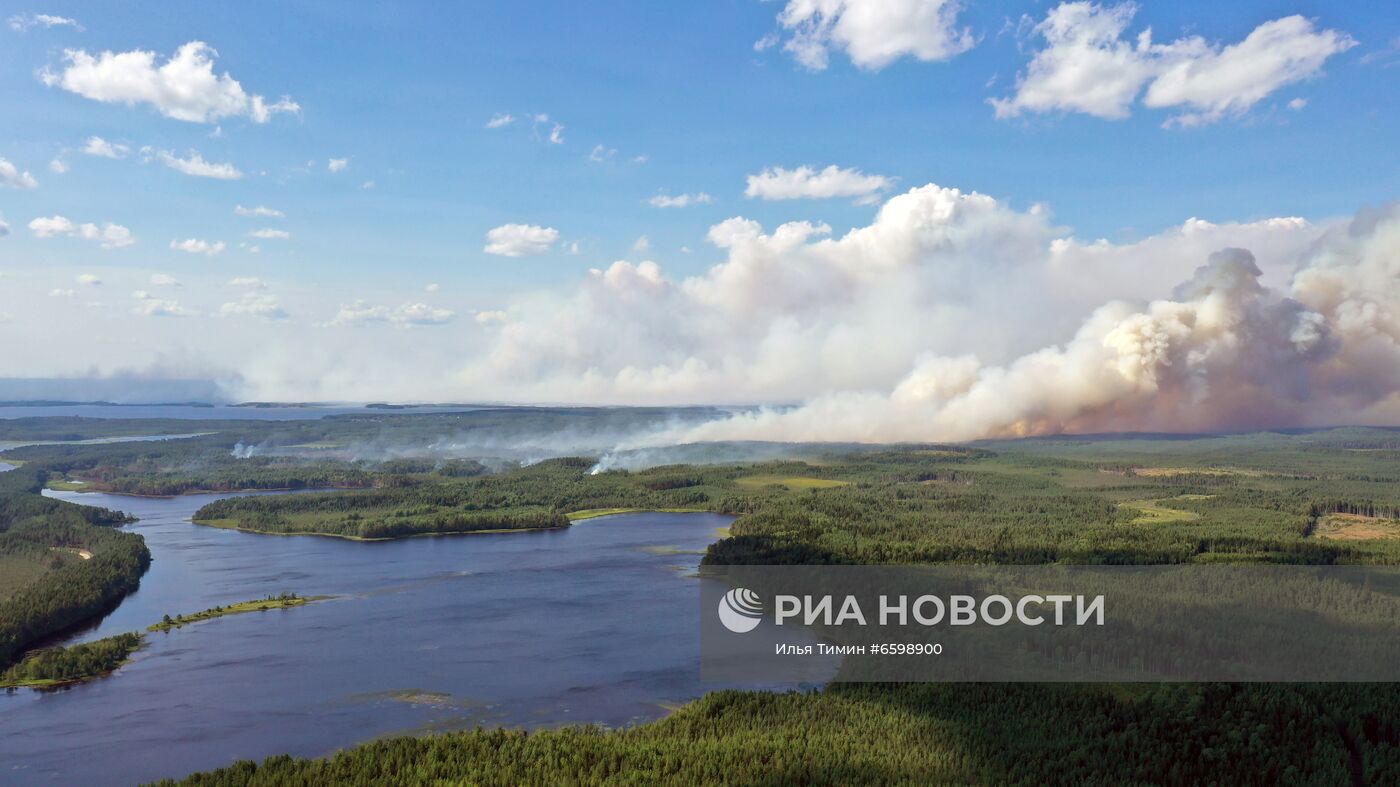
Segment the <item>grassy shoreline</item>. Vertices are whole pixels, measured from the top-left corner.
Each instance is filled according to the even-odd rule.
[[[357,487],[292,487],[258,488],[204,489],[190,489],[177,494],[165,495],[147,494],[100,488],[87,482],[63,480],[47,480],[45,488],[55,491],[65,491],[81,493],[94,493],[141,499],[169,500],[187,496],[226,494],[267,493],[320,492],[350,491]]]
[[[585,509],[568,513],[564,515],[572,522],[584,521],[604,517],[634,513],[716,513],[708,509],[698,508],[604,508],[602,509]]]
[[[324,532],[297,531],[289,532],[256,529],[243,527],[237,524],[237,520],[227,519],[192,519],[192,524],[258,535],[283,536],[291,537],[300,536],[322,537],[361,542],[381,542],[399,540],[407,538],[460,536],[467,535],[512,533],[556,530],[565,529],[567,525],[549,528],[537,527],[492,529],[415,533],[396,536],[370,537]]]
[[[147,628],[147,632],[167,632],[194,623],[226,616],[302,606],[315,602],[334,598],[330,596],[300,596],[296,594],[283,594],[279,596],[270,596],[264,599],[240,602],[226,606],[216,607],[188,615],[165,616],[161,622],[152,625]]]
[[[306,536],[332,538],[361,542],[380,542],[422,537],[439,537],[563,530],[575,523],[612,516],[637,513],[718,513],[706,508],[602,508],[598,509],[585,509],[564,514],[569,523],[553,527],[530,526],[526,527],[478,529],[415,533],[400,535],[372,537],[322,531],[282,531],[253,528],[242,526],[236,518],[192,518],[192,524],[258,535],[289,536]]]

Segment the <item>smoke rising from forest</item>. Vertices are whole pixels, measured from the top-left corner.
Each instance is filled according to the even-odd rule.
[[[592,277],[570,302],[554,305],[552,316],[509,325],[491,355],[496,379],[534,379],[577,394],[651,398],[729,396],[801,402],[799,406],[759,408],[622,443],[624,449],[709,441],[935,441],[1109,431],[1203,431],[1400,421],[1400,208],[1394,205],[1321,226],[1286,217],[1236,226],[1194,221],[1136,244],[1084,243],[1058,236],[1042,207],[1021,214],[988,197],[929,185],[889,200],[873,224],[833,240],[811,224],[784,225],[768,236],[754,223],[735,218],[711,229],[711,238],[730,258],[704,276],[673,283],[653,264],[618,263]]]

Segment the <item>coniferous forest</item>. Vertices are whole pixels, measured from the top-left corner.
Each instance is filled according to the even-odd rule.
[[[370,538],[570,525],[571,518],[602,510],[705,510],[738,516],[727,534],[708,547],[710,563],[1071,563],[1400,563],[1400,438],[1392,431],[1348,429],[1168,440],[1146,438],[1029,440],[954,446],[806,446],[766,462],[667,465],[600,472],[593,456],[493,467],[493,461],[367,460],[282,452],[244,469],[226,457],[240,439],[233,433],[157,443],[24,447],[5,455],[26,464],[0,476],[4,559],[36,570],[0,603],[7,662],[17,662],[26,646],[105,610],[136,584],[148,558],[138,536],[121,530],[123,515],[38,497],[40,487],[103,479],[104,488],[141,494],[157,488],[264,488],[274,473],[278,488],[336,487],[313,493],[225,499],[199,511],[196,523],[283,534],[320,533]],[[316,761],[279,757],[188,777],[189,784],[1047,784],[1383,784],[1400,782],[1400,691],[1395,684],[833,685],[819,691],[778,693],[723,691],[699,699],[656,722],[611,731],[587,726],[535,731],[494,729],[379,740]],[[38,669],[38,658],[11,667],[12,672]]]

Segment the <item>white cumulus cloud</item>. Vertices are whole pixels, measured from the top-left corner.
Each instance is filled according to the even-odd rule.
[[[112,223],[105,223],[100,227],[93,223],[77,223],[65,217],[56,215],[51,217],[41,217],[33,219],[27,226],[37,238],[70,237],[99,242],[100,246],[105,249],[121,248],[132,245],[136,239],[127,227]]]
[[[976,38],[957,21],[963,5],[957,0],[788,0],[777,21],[790,35],[783,47],[808,69],[821,70],[827,67],[831,50],[841,50],[860,68],[878,70],[906,55],[925,62],[947,60],[972,48]],[[763,38],[754,48],[761,51],[777,43],[779,36]]]
[[[184,159],[169,151],[163,150],[154,151],[146,149],[145,154],[160,161],[168,167],[187,175],[223,180],[237,180],[243,178],[243,173],[230,163],[215,163],[207,161],[196,151],[191,150]]]
[[[1353,38],[1336,30],[1317,30],[1312,20],[1294,15],[1258,25],[1242,42],[1223,47],[1208,45],[1198,39],[1174,42],[1171,47],[1186,50],[1190,53],[1165,58],[1168,64],[1148,87],[1144,100],[1145,106],[1157,108],[1180,108],[1184,110],[1171,120],[1175,124],[1189,126],[1212,122],[1223,117],[1242,114],[1281,87],[1310,78],[1320,73],[1326,60],[1357,45]]]
[[[770,167],[755,175],[748,175],[745,197],[769,200],[818,199],[841,197],[855,197],[860,202],[872,202],[878,199],[880,194],[893,186],[893,179],[884,176],[867,174],[857,169],[830,165],[821,170],[805,165],[792,170],[781,167]]]
[[[287,240],[291,238],[291,233],[287,231],[270,228],[262,228],[248,233],[252,237],[267,240]]]
[[[38,186],[38,181],[27,171],[21,171],[12,163],[6,159],[0,157],[0,186],[21,189],[31,189]]]
[[[299,112],[300,106],[286,97],[270,104],[261,96],[247,93],[239,82],[226,73],[215,75],[213,58],[218,54],[204,42],[192,41],[181,46],[173,56],[157,66],[156,52],[138,50],[116,53],[107,50],[95,56],[84,50],[65,50],[63,65],[58,70],[46,69],[40,75],[43,82],[95,101],[129,105],[148,104],[166,117],[191,122],[211,123],[228,117],[247,117],[256,123],[266,123],[274,113]]]
[[[276,298],[269,294],[258,291],[245,292],[237,301],[224,303],[220,308],[220,314],[224,316],[249,316],[272,320],[279,320],[286,319],[289,315]]]
[[[235,215],[247,217],[283,218],[285,215],[283,211],[260,205],[250,208],[245,207],[241,205],[237,205],[234,210]]]
[[[1044,43],[1019,78],[1014,96],[989,100],[999,117],[1013,117],[1025,112],[1078,112],[1106,119],[1127,118],[1141,95],[1143,106],[1179,110],[1166,124],[1180,126],[1200,125],[1242,114],[1281,87],[1318,75],[1326,60],[1357,45],[1351,37],[1336,30],[1318,30],[1313,21],[1301,16],[1290,16],[1262,23],[1240,42],[1228,45],[1213,44],[1198,36],[1180,38],[1167,43],[1154,43],[1150,28],[1129,39],[1124,36],[1136,12],[1135,4],[1101,5],[1089,2],[1068,2],[1055,7],[1031,29]]]
[[[131,152],[129,146],[123,144],[110,142],[98,136],[90,136],[81,151],[87,155],[115,159],[123,159]]]
[[[687,193],[675,195],[663,194],[657,194],[649,199],[648,203],[654,207],[663,208],[683,208],[693,205],[713,203],[713,199],[708,193],[698,192],[693,194]]]
[[[531,256],[547,253],[559,239],[559,233],[557,229],[535,225],[511,223],[496,227],[487,232],[484,251],[490,254],[511,257]]]
[[[374,324],[389,324],[399,327],[432,326],[445,324],[456,318],[456,313],[451,310],[433,307],[422,303],[406,303],[396,307],[372,305],[362,299],[348,305],[342,305],[336,316],[331,320],[322,324],[322,327],[360,326]]]
[[[169,245],[170,249],[195,254],[199,254],[212,257],[223,253],[226,248],[226,243],[222,241],[211,242],[200,239],[190,238],[183,240],[172,240]]]
[[[38,13],[30,13],[28,14],[18,14],[8,18],[8,24],[11,29],[18,32],[26,32],[31,29],[36,28],[71,27],[81,31],[81,26],[76,19],[54,15]]]
[[[136,299],[137,303],[131,310],[133,314],[146,317],[181,317],[196,316],[198,311],[184,307],[178,301],[156,297],[145,291],[138,290],[132,293],[132,297]]]

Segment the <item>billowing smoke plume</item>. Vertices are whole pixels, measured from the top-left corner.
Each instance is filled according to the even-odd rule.
[[[840,391],[890,392],[923,358],[971,356],[995,365],[1070,338],[1088,314],[1108,300],[1160,298],[1221,247],[1251,248],[1267,282],[1283,285],[1299,255],[1324,230],[1295,217],[1221,226],[1196,219],[1135,244],[1083,243],[1065,235],[1042,205],[1020,212],[988,196],[929,184],[889,199],[871,224],[830,239],[831,228],[802,221],[785,224],[768,234],[757,222],[737,217],[711,227],[708,238],[726,257],[702,275],[682,280],[667,278],[659,264],[619,262],[591,273],[570,297],[538,296],[516,302],[483,359],[471,365],[461,378],[500,400],[600,402],[636,404],[800,402]]]
[[[548,314],[527,309],[504,329],[479,377],[547,385],[581,398],[795,401],[801,405],[751,410],[689,429],[647,436],[622,447],[723,440],[822,441],[959,440],[1067,432],[1224,430],[1400,420],[1400,209],[1393,207],[1318,226],[1294,217],[1222,226],[1198,220],[1135,244],[1083,243],[1063,236],[1040,206],[1020,213],[984,195],[928,186],[891,198],[871,225],[830,240],[825,226],[789,223],[766,235],[755,222],[735,218],[711,228],[710,237],[729,257],[703,276],[674,283],[653,263],[618,263],[593,275],[570,301],[551,302]]]
[[[715,224],[707,233],[715,263],[698,275],[675,278],[656,261],[620,262],[589,272],[574,289],[524,293],[470,319],[431,327],[365,326],[308,330],[310,310],[299,306],[292,317],[228,331],[223,349],[176,321],[142,320],[139,346],[164,347],[198,340],[200,354],[219,356],[242,383],[234,398],[276,401],[429,401],[635,405],[768,405],[680,423],[583,434],[514,435],[520,461],[567,449],[591,452],[604,437],[630,449],[699,441],[837,441],[944,440],[1068,431],[1218,430],[1353,423],[1400,424],[1400,207],[1367,211],[1348,221],[1277,217],[1242,223],[1213,223],[1196,218],[1132,243],[1075,239],[1042,205],[1019,209],[986,195],[929,184],[889,198],[869,223],[839,234],[825,224],[796,220],[771,229],[740,216]],[[503,453],[508,443],[468,435],[445,437],[429,454]],[[365,455],[394,455],[399,446],[369,445]],[[22,352],[0,360],[22,369],[33,364]]]
[[[1030,352],[1002,365],[984,365],[971,355],[933,355],[924,359],[886,392],[837,392],[816,397],[800,407],[741,414],[667,438],[684,442],[733,439],[886,441],[951,440],[1073,432],[1138,431],[1207,431],[1373,421],[1395,423],[1400,409],[1400,208],[1364,213],[1323,236],[1304,257],[1286,292],[1266,287],[1253,253],[1236,247],[1218,251],[1168,298],[1137,307],[1117,300],[1096,309],[1068,342]]]

